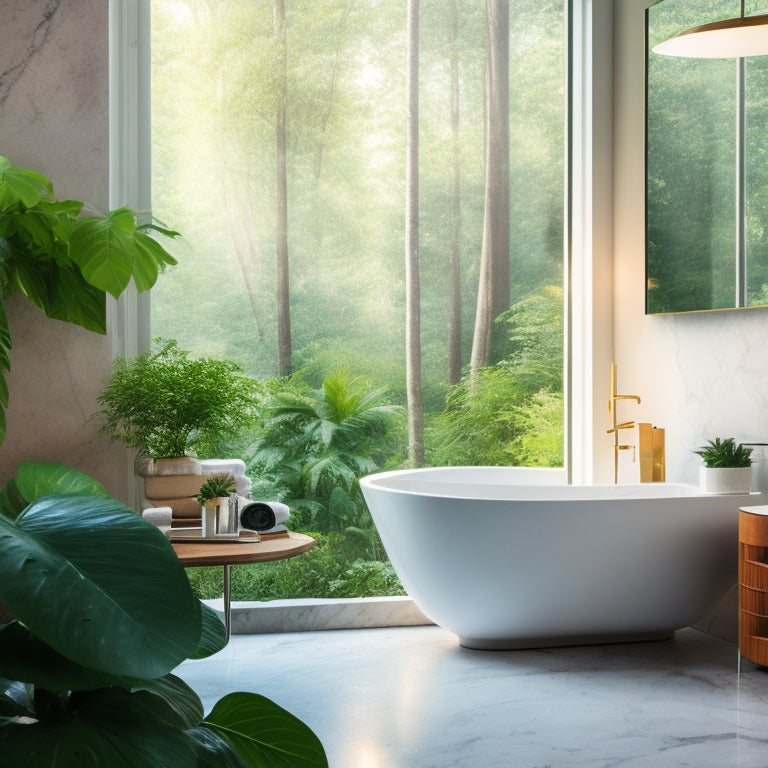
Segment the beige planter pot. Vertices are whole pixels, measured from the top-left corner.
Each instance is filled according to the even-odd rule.
[[[700,487],[705,493],[722,494],[749,494],[752,486],[752,466],[736,468],[716,468],[700,467]]]
[[[189,457],[158,459],[159,460],[147,459],[136,460],[135,467],[136,474],[144,478],[144,497],[151,506],[171,506],[174,519],[198,520],[201,516],[201,507],[196,497],[205,478],[200,460]]]

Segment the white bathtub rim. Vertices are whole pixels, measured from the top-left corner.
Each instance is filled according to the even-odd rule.
[[[743,497],[745,504],[760,504],[761,494],[756,491],[740,494],[716,494],[704,491],[697,485],[677,482],[624,484],[566,484],[564,470],[559,468],[500,467],[492,466],[456,466],[393,470],[371,474],[360,479],[360,487],[392,493],[424,497],[473,499],[492,501],[599,501],[616,500],[709,499],[727,496],[734,498]],[[528,482],[517,482],[508,476],[529,474]],[[479,488],[483,490],[478,496],[474,491]],[[481,478],[498,474],[498,478]],[[539,478],[552,481],[541,483]],[[404,480],[402,487],[397,484]]]

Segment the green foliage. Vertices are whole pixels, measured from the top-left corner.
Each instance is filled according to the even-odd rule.
[[[184,768],[193,765],[232,765],[320,768],[328,764],[321,744],[308,727],[274,703],[257,694],[235,693],[222,698],[205,717],[200,698],[171,671],[186,658],[203,658],[219,651],[226,642],[222,621],[195,598],[184,570],[165,536],[127,507],[109,498],[46,495],[33,501],[14,521],[0,514],[0,737],[4,765],[81,765],[86,754],[89,765]],[[60,469],[50,467],[53,477]]]
[[[229,473],[215,473],[208,476],[202,484],[197,499],[202,505],[209,500],[220,497],[227,497],[236,490],[236,484],[234,476]]]
[[[360,476],[377,471],[401,447],[402,408],[388,403],[384,389],[372,389],[363,379],[352,379],[338,371],[324,379],[322,390],[309,389],[299,373],[287,380],[273,380],[267,383],[269,394],[262,405],[263,424],[254,444],[250,460],[249,475],[270,481],[285,500],[294,508],[303,508],[311,518],[301,522],[305,525],[314,523],[322,532],[358,524],[360,516],[368,516],[357,482]],[[336,489],[344,492],[346,500],[341,497]],[[331,499],[336,490],[335,503]]]
[[[444,411],[432,418],[428,426],[429,462],[434,465],[483,465],[562,466],[563,458],[563,292],[560,286],[545,285],[516,304],[496,321],[508,325],[510,352],[505,359],[465,377],[462,382],[449,390]]]
[[[393,1],[356,3],[344,0],[318,0],[312,3],[286,3],[288,68],[287,90],[291,320],[295,369],[312,368],[309,379],[316,388],[327,374],[348,362],[350,371],[387,387],[393,402],[404,403],[403,258],[402,164],[405,42],[403,5]],[[217,347],[262,380],[277,374],[274,240],[277,223],[272,191],[275,156],[273,115],[278,82],[270,5],[239,0],[222,5],[213,16],[201,0],[185,0],[190,13],[180,14],[176,3],[160,0],[153,4],[153,93],[157,96],[153,137],[153,209],[185,231],[184,257],[153,293],[153,329],[202,355]],[[449,178],[454,161],[461,166],[460,233],[462,348],[464,363],[469,360],[483,219],[483,106],[485,59],[482,4],[460,0],[456,39],[450,37],[450,2],[422,2],[421,70],[424,78],[420,116],[420,232],[423,377],[426,410],[442,410],[447,358],[446,330],[451,310],[448,257],[455,226],[449,203]],[[510,204],[512,296],[525,296],[543,282],[556,280],[562,272],[564,27],[563,0],[511,1],[511,170],[515,193]],[[452,136],[450,60],[455,53],[460,67],[459,131]]]
[[[447,465],[506,465],[510,463],[511,444],[522,435],[519,420],[520,407],[525,401],[525,390],[509,369],[499,366],[480,369],[472,379],[468,377],[450,391],[446,400],[446,408],[431,421],[428,427],[428,443],[434,447],[429,453],[429,463],[436,466]]]
[[[117,298],[132,280],[140,292],[153,287],[159,272],[177,262],[159,243],[146,234],[146,229],[156,229],[171,238],[179,233],[149,225],[139,224],[133,212],[126,208],[115,209],[106,215],[82,215],[84,204],[78,201],[56,199],[51,181],[39,173],[14,166],[4,157],[0,157],[0,295],[3,299],[19,291],[51,317],[100,333],[106,333],[106,292]],[[4,373],[10,369],[9,353],[12,343],[6,313],[0,302],[0,443],[5,435],[5,409],[9,395]]]
[[[19,464],[16,476],[10,480],[0,494],[0,512],[13,520],[34,500],[45,495],[107,497],[108,493],[103,486],[84,473],[71,467],[53,462],[41,461],[26,461]]]
[[[189,352],[180,349],[175,341],[171,340],[159,344],[151,353],[140,355],[129,361],[118,357],[110,379],[97,401],[104,407],[99,415],[102,421],[100,432],[129,446],[139,448],[152,458],[183,456],[200,442],[217,440],[243,431],[254,422],[258,384],[252,379],[242,374],[240,366],[230,361],[207,358],[191,358]]]
[[[520,434],[510,444],[509,463],[514,466],[552,467],[562,467],[564,462],[564,435],[563,426],[565,422],[563,392],[538,392],[532,396],[525,406],[518,409]]]
[[[746,447],[741,444],[737,445],[734,438],[720,439],[716,438],[707,442],[705,446],[694,452],[702,458],[706,467],[711,468],[738,468],[751,466],[751,457],[752,449]]]
[[[304,598],[308,596],[329,598],[364,597],[406,594],[391,565],[383,559],[372,559],[368,541],[347,532],[324,534],[312,530],[311,534],[317,541],[317,545],[299,558],[237,567],[231,574],[231,594],[234,601],[262,601]],[[216,599],[222,594],[222,577],[220,572],[210,568],[190,568],[188,574],[194,593],[202,599]]]

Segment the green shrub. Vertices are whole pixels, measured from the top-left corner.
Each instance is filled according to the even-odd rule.
[[[288,560],[238,566],[231,571],[231,593],[233,601],[260,601],[314,597],[328,598],[341,597],[368,597],[386,595],[401,595],[405,593],[389,562],[371,561],[360,557],[359,546],[352,537],[341,534],[326,535],[311,533],[318,542],[317,546],[300,557]],[[202,599],[215,599],[222,595],[222,575],[218,569],[202,568],[189,568],[187,572],[195,594]]]

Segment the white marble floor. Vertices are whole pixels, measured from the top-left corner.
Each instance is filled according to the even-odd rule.
[[[269,697],[309,724],[325,746],[331,768],[559,768],[564,766],[642,768],[766,768],[768,764],[768,673],[745,660],[738,675],[736,647],[690,628],[677,633],[674,639],[666,642],[503,652],[470,651],[459,647],[454,636],[435,626],[234,636],[225,650],[206,660],[185,662],[177,672],[200,694],[207,711],[220,696],[235,690],[251,690]]]

